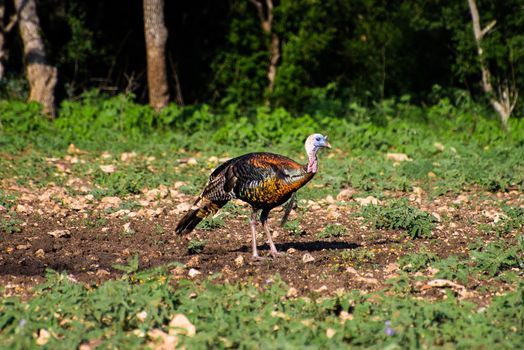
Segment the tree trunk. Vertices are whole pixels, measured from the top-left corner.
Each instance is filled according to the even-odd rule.
[[[498,93],[495,93],[491,80],[491,73],[483,55],[482,42],[483,37],[493,28],[497,21],[493,21],[483,29],[481,29],[480,22],[480,18],[477,6],[475,0],[468,0],[468,3],[472,19],[473,31],[477,49],[482,77],[482,86],[484,91],[488,97],[492,106],[498,114],[502,125],[505,130],[509,130],[508,121],[515,106],[518,98],[518,91],[514,88],[510,88],[509,84],[502,84],[498,88]]]
[[[166,60],[165,55],[165,49],[168,33],[164,23],[164,0],[144,0],[144,25],[147,56],[147,71],[149,98],[150,105],[157,111],[166,106],[169,100],[169,92],[167,80]]]
[[[256,7],[260,21],[263,31],[271,37],[270,44],[268,50],[270,55],[269,60],[269,65],[267,73],[268,83],[268,90],[273,93],[277,69],[277,65],[280,58],[280,40],[277,34],[272,31],[273,17],[273,0],[266,0],[266,11],[264,11],[264,6],[260,0],[248,0]]]
[[[44,43],[40,34],[41,30],[37,13],[35,0],[14,0],[15,6],[18,16],[18,20],[20,32],[24,47],[24,56],[25,58],[27,78],[30,86],[29,101],[35,101],[42,104],[44,113],[53,119],[55,115],[54,91],[57,81],[57,69],[47,64],[46,60]]]
[[[6,57],[6,53],[4,49],[5,37],[4,19],[5,13],[5,2],[4,0],[0,0],[0,82],[4,77],[5,71],[4,66],[4,62]]]

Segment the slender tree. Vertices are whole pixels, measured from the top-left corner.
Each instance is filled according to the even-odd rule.
[[[267,73],[268,83],[268,88],[270,92],[273,92],[277,70],[277,65],[280,58],[280,39],[278,35],[273,32],[273,12],[274,6],[272,0],[265,0],[266,7],[265,9],[261,0],[248,0],[256,7],[262,29],[271,39],[268,50],[270,55],[269,60],[269,65]]]
[[[475,0],[468,0],[468,3],[472,19],[473,32],[477,48],[478,58],[482,76],[482,86],[484,91],[487,95],[492,106],[499,115],[499,117],[504,129],[508,130],[508,120],[516,104],[518,97],[518,92],[514,86],[510,87],[508,83],[501,83],[497,88],[496,93],[493,87],[489,67],[484,57],[482,46],[482,39],[495,25],[497,21],[493,21],[487,25],[484,29],[481,29],[479,12]]]
[[[167,80],[167,75],[165,50],[168,33],[164,21],[164,0],[144,0],[143,4],[144,8],[144,24],[147,58],[147,73],[149,97],[149,102],[152,107],[159,111],[166,106],[169,100],[169,92]]]
[[[1,81],[4,77],[4,63],[6,55],[6,53],[4,49],[5,37],[4,19],[5,13],[5,2],[4,0],[0,0],[0,79]]]
[[[41,36],[42,31],[40,25],[35,0],[14,0],[20,32],[23,43],[27,78],[30,86],[29,101],[36,101],[42,104],[44,113],[53,118],[55,115],[55,103],[54,91],[57,81],[57,69],[47,63],[44,43]]]

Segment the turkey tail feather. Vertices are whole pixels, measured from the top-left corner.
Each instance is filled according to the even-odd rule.
[[[176,234],[187,234],[191,232],[198,224],[210,214],[215,213],[228,202],[215,202],[207,200],[204,200],[197,209],[192,209],[180,220],[175,229]]]

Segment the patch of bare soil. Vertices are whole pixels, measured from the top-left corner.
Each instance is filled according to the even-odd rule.
[[[182,184],[177,183],[172,188],[160,187],[123,200],[140,204],[132,209],[122,209],[122,199],[109,197],[98,200],[89,195],[70,195],[62,188],[51,186],[41,189],[20,187],[4,182],[5,190],[19,195],[14,210],[22,221],[20,233],[0,232],[0,285],[5,286],[4,295],[30,295],[30,287],[44,280],[46,268],[67,272],[73,279],[90,284],[98,284],[108,279],[120,277],[121,272],[112,267],[116,264],[124,264],[134,255],[139,255],[140,267],[144,269],[179,261],[183,266],[173,267],[171,272],[175,281],[184,278],[200,279],[219,273],[218,281],[248,281],[261,285],[268,283],[278,274],[289,284],[291,294],[315,293],[329,294],[356,289],[366,291],[377,290],[388,286],[387,280],[399,275],[398,257],[422,248],[442,256],[468,254],[468,245],[480,238],[484,241],[495,240],[478,227],[482,224],[491,225],[503,215],[497,203],[502,200],[515,205],[522,205],[522,193],[515,191],[497,194],[472,191],[456,196],[429,197],[417,187],[412,193],[389,193],[388,196],[408,197],[413,204],[435,215],[439,221],[431,239],[410,239],[402,232],[372,229],[365,224],[360,216],[362,201],[353,199],[347,192],[337,200],[330,196],[317,202],[300,200],[299,206],[301,234],[293,234],[278,226],[283,210],[272,210],[270,223],[274,231],[274,240],[282,256],[272,259],[260,225],[258,239],[260,252],[266,259],[255,261],[251,258],[251,242],[247,208],[239,205],[224,217],[225,226],[210,230],[197,229],[187,237],[173,234],[176,224],[193,199],[178,191]],[[511,287],[501,284],[499,290],[481,288],[482,284],[494,281],[477,281],[464,290],[462,286],[445,285],[449,282],[418,283],[412,286],[412,292],[429,297],[442,297],[442,287],[450,287],[463,297],[480,300]],[[329,224],[341,224],[347,229],[347,235],[335,238],[319,238],[318,234]],[[196,238],[208,240],[200,254],[188,254],[188,241]],[[432,277],[436,271],[428,269],[417,274]],[[297,218],[297,213],[293,212],[291,219]],[[5,209],[0,215],[7,215]],[[78,186],[86,185],[79,181]]]

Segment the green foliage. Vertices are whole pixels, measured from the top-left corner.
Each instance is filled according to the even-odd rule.
[[[513,206],[503,205],[502,209],[503,209],[505,216],[502,217],[501,220],[494,225],[494,229],[498,236],[503,236],[508,234],[514,231],[522,230],[524,226],[524,208],[518,207]]]
[[[494,299],[481,313],[476,304],[457,301],[451,294],[444,300],[430,302],[409,297],[355,291],[335,297],[289,299],[285,297],[287,288],[279,279],[260,288],[250,284],[219,284],[207,281],[200,285],[182,280],[175,289],[169,280],[169,274],[165,269],[137,272],[132,266],[124,278],[89,286],[72,281],[67,275],[49,272],[46,282],[36,287],[32,298],[22,300],[17,297],[4,297],[0,299],[0,345],[10,349],[37,349],[36,338],[41,329],[47,330],[51,335],[45,347],[56,349],[78,348],[80,344],[95,341],[100,348],[144,348],[148,339],[138,335],[154,329],[168,330],[168,324],[175,314],[182,313],[197,327],[196,335],[192,337],[181,336],[180,340],[187,348],[253,348],[263,343],[272,348],[309,348],[336,349],[346,347],[372,349],[397,348],[409,349],[434,347],[436,343],[444,347],[471,348],[487,347],[518,348],[523,341],[522,322],[524,318],[524,292],[521,285],[517,285],[514,291]],[[352,319],[340,322],[339,314],[343,311],[351,315]],[[329,327],[335,332],[331,338],[325,334]]]
[[[285,223],[284,228],[285,229],[294,236],[297,237],[303,236],[306,232],[301,228],[299,219],[294,219],[296,220],[290,220]]]
[[[352,265],[359,266],[373,262],[375,259],[375,254],[370,250],[366,248],[356,248],[344,250],[341,254],[341,258],[343,261]]]
[[[438,261],[438,257],[433,253],[425,251],[414,253],[410,253],[403,256],[399,259],[399,265],[402,270],[409,272],[416,272],[424,269],[433,263]]]
[[[375,205],[368,205],[363,207],[362,211],[362,215],[366,221],[371,224],[373,228],[384,229],[405,230],[409,236],[413,239],[421,237],[426,238],[430,237],[435,226],[436,218],[430,214],[410,205],[406,199],[389,201],[385,206]]]
[[[513,268],[524,269],[524,236],[521,235],[517,237],[516,244],[502,240],[491,242],[487,244],[484,242],[479,242],[473,247],[474,249],[471,254],[472,259],[475,263],[475,268],[480,272],[489,277],[493,277],[505,270]]]
[[[321,231],[317,234],[317,239],[330,238],[334,238],[341,237],[347,234],[347,230],[344,226],[335,224],[329,224]]]
[[[207,243],[207,240],[203,240],[195,238],[194,238],[189,241],[187,249],[189,254],[197,254],[201,253],[204,249]]]
[[[225,227],[224,215],[222,211],[216,215],[206,218],[199,226],[201,229],[206,230],[214,230],[220,228]]]
[[[4,232],[8,234],[17,233],[17,232],[21,232],[21,226],[20,226],[23,222],[22,220],[18,219],[16,213],[12,213],[12,214],[5,215],[1,215],[0,218],[0,232]]]
[[[138,105],[125,96],[106,98],[94,92],[77,101],[65,101],[54,124],[42,119],[37,105],[2,101],[0,119],[3,135],[0,139],[0,148],[10,152],[25,155],[14,159],[0,157],[0,176],[17,178],[19,182],[35,181],[39,185],[52,181],[60,183],[62,177],[56,175],[56,168],[43,158],[51,155],[61,157],[70,143],[89,151],[105,151],[120,152],[133,150],[156,155],[162,160],[159,171],[152,172],[146,162],[135,162],[117,169],[116,173],[106,174],[98,169],[79,164],[74,166],[73,171],[88,174],[99,188],[93,193],[98,196],[136,193],[146,185],[151,188],[170,183],[181,175],[169,171],[174,154],[183,154],[184,150],[205,152],[211,155],[235,156],[250,151],[270,151],[288,155],[295,159],[303,154],[302,145],[304,137],[313,132],[322,132],[329,135],[336,152],[331,151],[333,158],[320,156],[321,170],[315,181],[329,183],[332,189],[350,186],[365,192],[378,194],[386,190],[410,191],[414,185],[426,188],[434,195],[450,192],[459,192],[465,187],[475,185],[489,191],[505,191],[511,188],[524,188],[524,120],[512,119],[510,133],[506,134],[498,128],[495,122],[472,112],[484,113],[478,106],[459,93],[455,100],[444,98],[436,104],[425,108],[414,106],[406,99],[385,101],[370,109],[354,103],[345,118],[320,114],[296,116],[281,108],[260,107],[246,114],[234,103],[222,111],[213,110],[207,105],[183,107],[171,105],[158,114],[146,106]],[[205,176],[194,167],[186,167],[182,176],[195,176],[190,185],[181,189],[188,194],[194,194],[205,182]],[[413,160],[396,164],[385,157],[386,152],[404,152]],[[304,188],[308,195],[318,196],[327,195],[326,190],[314,191]],[[34,151],[23,153],[29,147],[33,147]]]
[[[15,203],[16,197],[16,196],[9,194],[7,194],[4,190],[0,189],[0,206],[4,207],[7,211],[9,211],[15,206],[16,202]]]
[[[463,284],[467,284],[470,276],[473,274],[471,263],[465,259],[457,256],[451,256],[447,258],[440,260],[432,265],[439,270],[435,277],[438,278],[453,280],[456,280]]]

